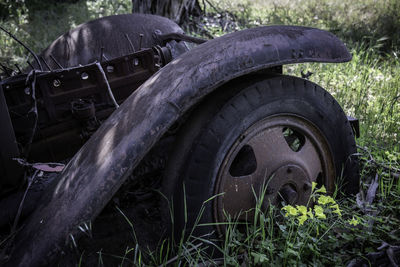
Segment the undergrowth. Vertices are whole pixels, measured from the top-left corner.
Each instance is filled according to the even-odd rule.
[[[400,183],[393,184],[393,177],[381,172],[382,178],[379,182],[379,190],[375,193],[367,192],[374,184],[374,178],[363,184],[357,199],[328,196],[324,186],[317,188],[313,182],[312,192],[307,205],[287,205],[283,203],[281,207],[270,206],[263,209],[265,190],[258,194],[254,194],[256,201],[255,207],[238,215],[235,219],[227,215],[224,238],[220,240],[212,240],[207,236],[197,237],[190,234],[179,240],[176,245],[169,239],[162,240],[156,251],[148,251],[142,248],[135,242],[133,247],[127,247],[125,252],[122,256],[110,255],[99,253],[99,262],[103,262],[103,257],[114,257],[120,260],[120,266],[127,262],[133,266],[190,266],[194,265],[207,266],[223,265],[228,266],[340,266],[370,264],[374,266],[385,260],[388,249],[395,249],[398,254],[400,238],[398,226],[400,222]],[[237,220],[244,214],[246,215],[247,222]],[[210,257],[208,251],[215,250],[214,257]],[[134,233],[133,224],[123,215],[131,226]],[[333,195],[340,196],[337,190]],[[204,225],[198,224],[194,227],[201,227]],[[213,199],[209,198],[204,205]],[[364,168],[364,172],[372,171]],[[203,215],[200,210],[199,218]]]

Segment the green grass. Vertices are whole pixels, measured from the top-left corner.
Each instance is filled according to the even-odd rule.
[[[205,240],[190,238],[185,243],[182,239],[177,248],[168,240],[161,241],[157,251],[146,251],[133,240],[131,246],[121,253],[121,261],[136,266],[165,264],[188,265],[200,262],[207,264],[214,262],[222,262],[227,265],[238,265],[244,263],[248,265],[263,264],[289,265],[298,264],[313,265],[345,265],[357,257],[365,259],[371,252],[377,252],[379,247],[385,242],[391,245],[400,245],[400,180],[393,172],[400,171],[400,34],[400,0],[375,0],[329,0],[291,1],[257,0],[253,1],[225,0],[212,0],[213,8],[206,2],[208,17],[203,19],[204,30],[216,36],[232,31],[263,25],[280,24],[304,25],[328,30],[338,35],[348,46],[353,56],[352,62],[340,64],[320,64],[314,63],[285,66],[284,73],[299,76],[302,70],[314,72],[310,80],[324,87],[336,98],[347,114],[359,118],[361,125],[361,137],[357,140],[361,161],[361,187],[359,200],[363,198],[376,175],[379,185],[374,201],[364,206],[357,204],[356,197],[335,199],[342,211],[341,218],[327,209],[327,219],[310,220],[308,224],[299,225],[297,218],[277,216],[282,210],[274,208],[264,211],[256,206],[257,215],[253,222],[246,227],[244,232],[238,230],[239,224],[232,219],[224,241],[217,247],[222,253],[221,259],[209,259],[205,253],[205,247],[211,245]],[[79,2],[75,4],[54,4],[45,11],[39,11],[29,15],[28,10],[17,10],[16,15],[1,23],[38,53],[59,35],[81,23],[101,16],[131,12],[131,0],[118,1],[103,0]],[[0,60],[12,63],[26,63],[26,52],[3,34],[0,34]],[[357,218],[358,226],[350,225],[351,218]],[[99,263],[105,254],[99,253]]]
[[[229,0],[209,1],[220,10],[228,10],[230,15],[234,15],[236,19],[241,27],[251,27],[263,25],[283,24],[308,26],[328,30],[339,35],[340,37],[353,42],[364,42],[382,47],[387,49],[393,46],[399,47],[400,43],[400,38],[397,31],[400,27],[400,14],[398,11],[400,7],[400,2],[396,0],[384,0],[380,1],[370,0],[343,0],[341,1],[333,0]],[[214,8],[208,6],[207,12],[215,12]]]
[[[400,135],[400,103],[398,97],[400,94],[400,66],[399,59],[391,55],[380,56],[372,49],[367,49],[356,47],[351,50],[353,57],[352,62],[341,64],[311,64],[291,65],[285,67],[286,73],[299,76],[302,69],[315,73],[311,76],[310,80],[320,85],[327,90],[335,97],[347,114],[355,117],[359,119],[361,123],[361,138],[357,141],[361,145],[366,145],[377,144],[382,145],[393,151],[399,152]]]
[[[235,218],[228,217],[225,238],[219,242],[202,237],[196,237],[189,234],[186,238],[178,241],[178,245],[174,246],[171,240],[166,239],[161,242],[158,251],[148,251],[139,247],[135,241],[132,247],[127,247],[123,256],[111,255],[99,252],[99,262],[103,262],[103,256],[117,258],[121,263],[128,262],[133,266],[163,266],[167,265],[180,266],[190,266],[201,264],[205,266],[214,265],[239,266],[344,266],[355,260],[367,260],[363,263],[368,263],[368,257],[377,252],[379,247],[383,244],[397,245],[400,241],[399,219],[400,213],[400,184],[393,184],[393,180],[388,176],[382,175],[379,186],[383,190],[378,190],[375,201],[370,204],[360,199],[362,206],[350,198],[340,198],[334,199],[327,196],[323,188],[315,188],[310,198],[311,207],[299,206],[287,206],[280,208],[271,206],[266,210],[262,209],[263,198],[265,191],[256,197],[256,204],[254,208],[246,212],[253,214],[251,219],[246,223],[240,222]],[[218,257],[210,258],[206,252],[211,248],[220,252]],[[364,170],[366,176],[372,169]],[[127,219],[127,223],[133,227],[131,222]],[[201,217],[202,212],[197,216]]]

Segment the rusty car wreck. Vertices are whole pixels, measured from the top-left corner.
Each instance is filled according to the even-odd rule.
[[[282,74],[282,65],[306,62],[326,62],[339,63],[351,60],[351,56],[342,42],[331,33],[318,29],[295,26],[264,26],[240,31],[207,41],[185,35],[180,27],[168,19],[150,15],[129,14],[106,17],[86,23],[60,37],[35,59],[27,70],[13,73],[5,66],[0,84],[1,152],[0,179],[2,202],[23,190],[27,182],[21,162],[68,162],[60,173],[31,204],[33,211],[24,220],[14,239],[14,247],[6,264],[10,266],[38,266],[50,264],[63,249],[70,235],[79,236],[77,226],[96,217],[150,150],[173,128],[174,141],[163,177],[163,191],[175,205],[175,231],[184,228],[183,197],[187,197],[188,229],[194,225],[198,212],[206,199],[219,195],[207,204],[201,220],[205,222],[224,222],[224,210],[233,215],[251,208],[255,202],[253,192],[267,185],[265,203],[305,203],[309,196],[311,183],[316,182],[332,192],[337,178],[341,177],[344,191],[351,194],[358,190],[359,177],[354,136],[357,131],[357,122],[349,119],[332,96],[321,87],[305,79]],[[216,236],[224,232],[223,227],[208,226],[197,230],[199,234],[214,232]],[[11,213],[4,217],[5,223],[12,223],[19,207],[17,202]],[[190,50],[186,44],[190,42],[198,44]]]

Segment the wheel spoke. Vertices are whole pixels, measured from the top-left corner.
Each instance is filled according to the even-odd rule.
[[[311,180],[315,181],[318,175],[322,170],[321,160],[315,147],[311,141],[307,137],[302,148],[297,153],[298,158],[302,163],[303,161],[303,166],[306,168]]]
[[[274,127],[260,133],[249,141],[249,145],[253,148],[257,162],[257,173],[261,173],[265,174],[269,176],[279,167],[286,162],[292,157],[295,152],[291,150],[286,141],[283,134],[283,127]]]
[[[255,199],[252,188],[254,188],[254,191],[257,192],[257,180],[255,174],[238,177],[233,177],[227,173],[225,177],[223,188],[224,195],[222,197],[223,207],[225,211],[232,215],[237,214],[241,211],[243,212],[248,210],[254,207]]]

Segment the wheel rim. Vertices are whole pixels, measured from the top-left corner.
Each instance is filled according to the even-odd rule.
[[[255,207],[256,199],[261,189],[265,189],[264,199],[262,203],[265,210],[270,203],[277,207],[284,201],[290,204],[305,205],[310,197],[312,181],[325,185],[329,193],[333,191],[335,172],[332,155],[327,141],[319,129],[306,119],[293,114],[284,114],[268,117],[259,121],[248,128],[236,141],[227,152],[219,170],[216,181],[215,194],[221,194],[213,203],[214,215],[217,222],[225,222],[227,213],[231,216],[239,216],[239,220],[250,220],[253,216],[251,210]],[[224,232],[224,228],[218,230]]]

